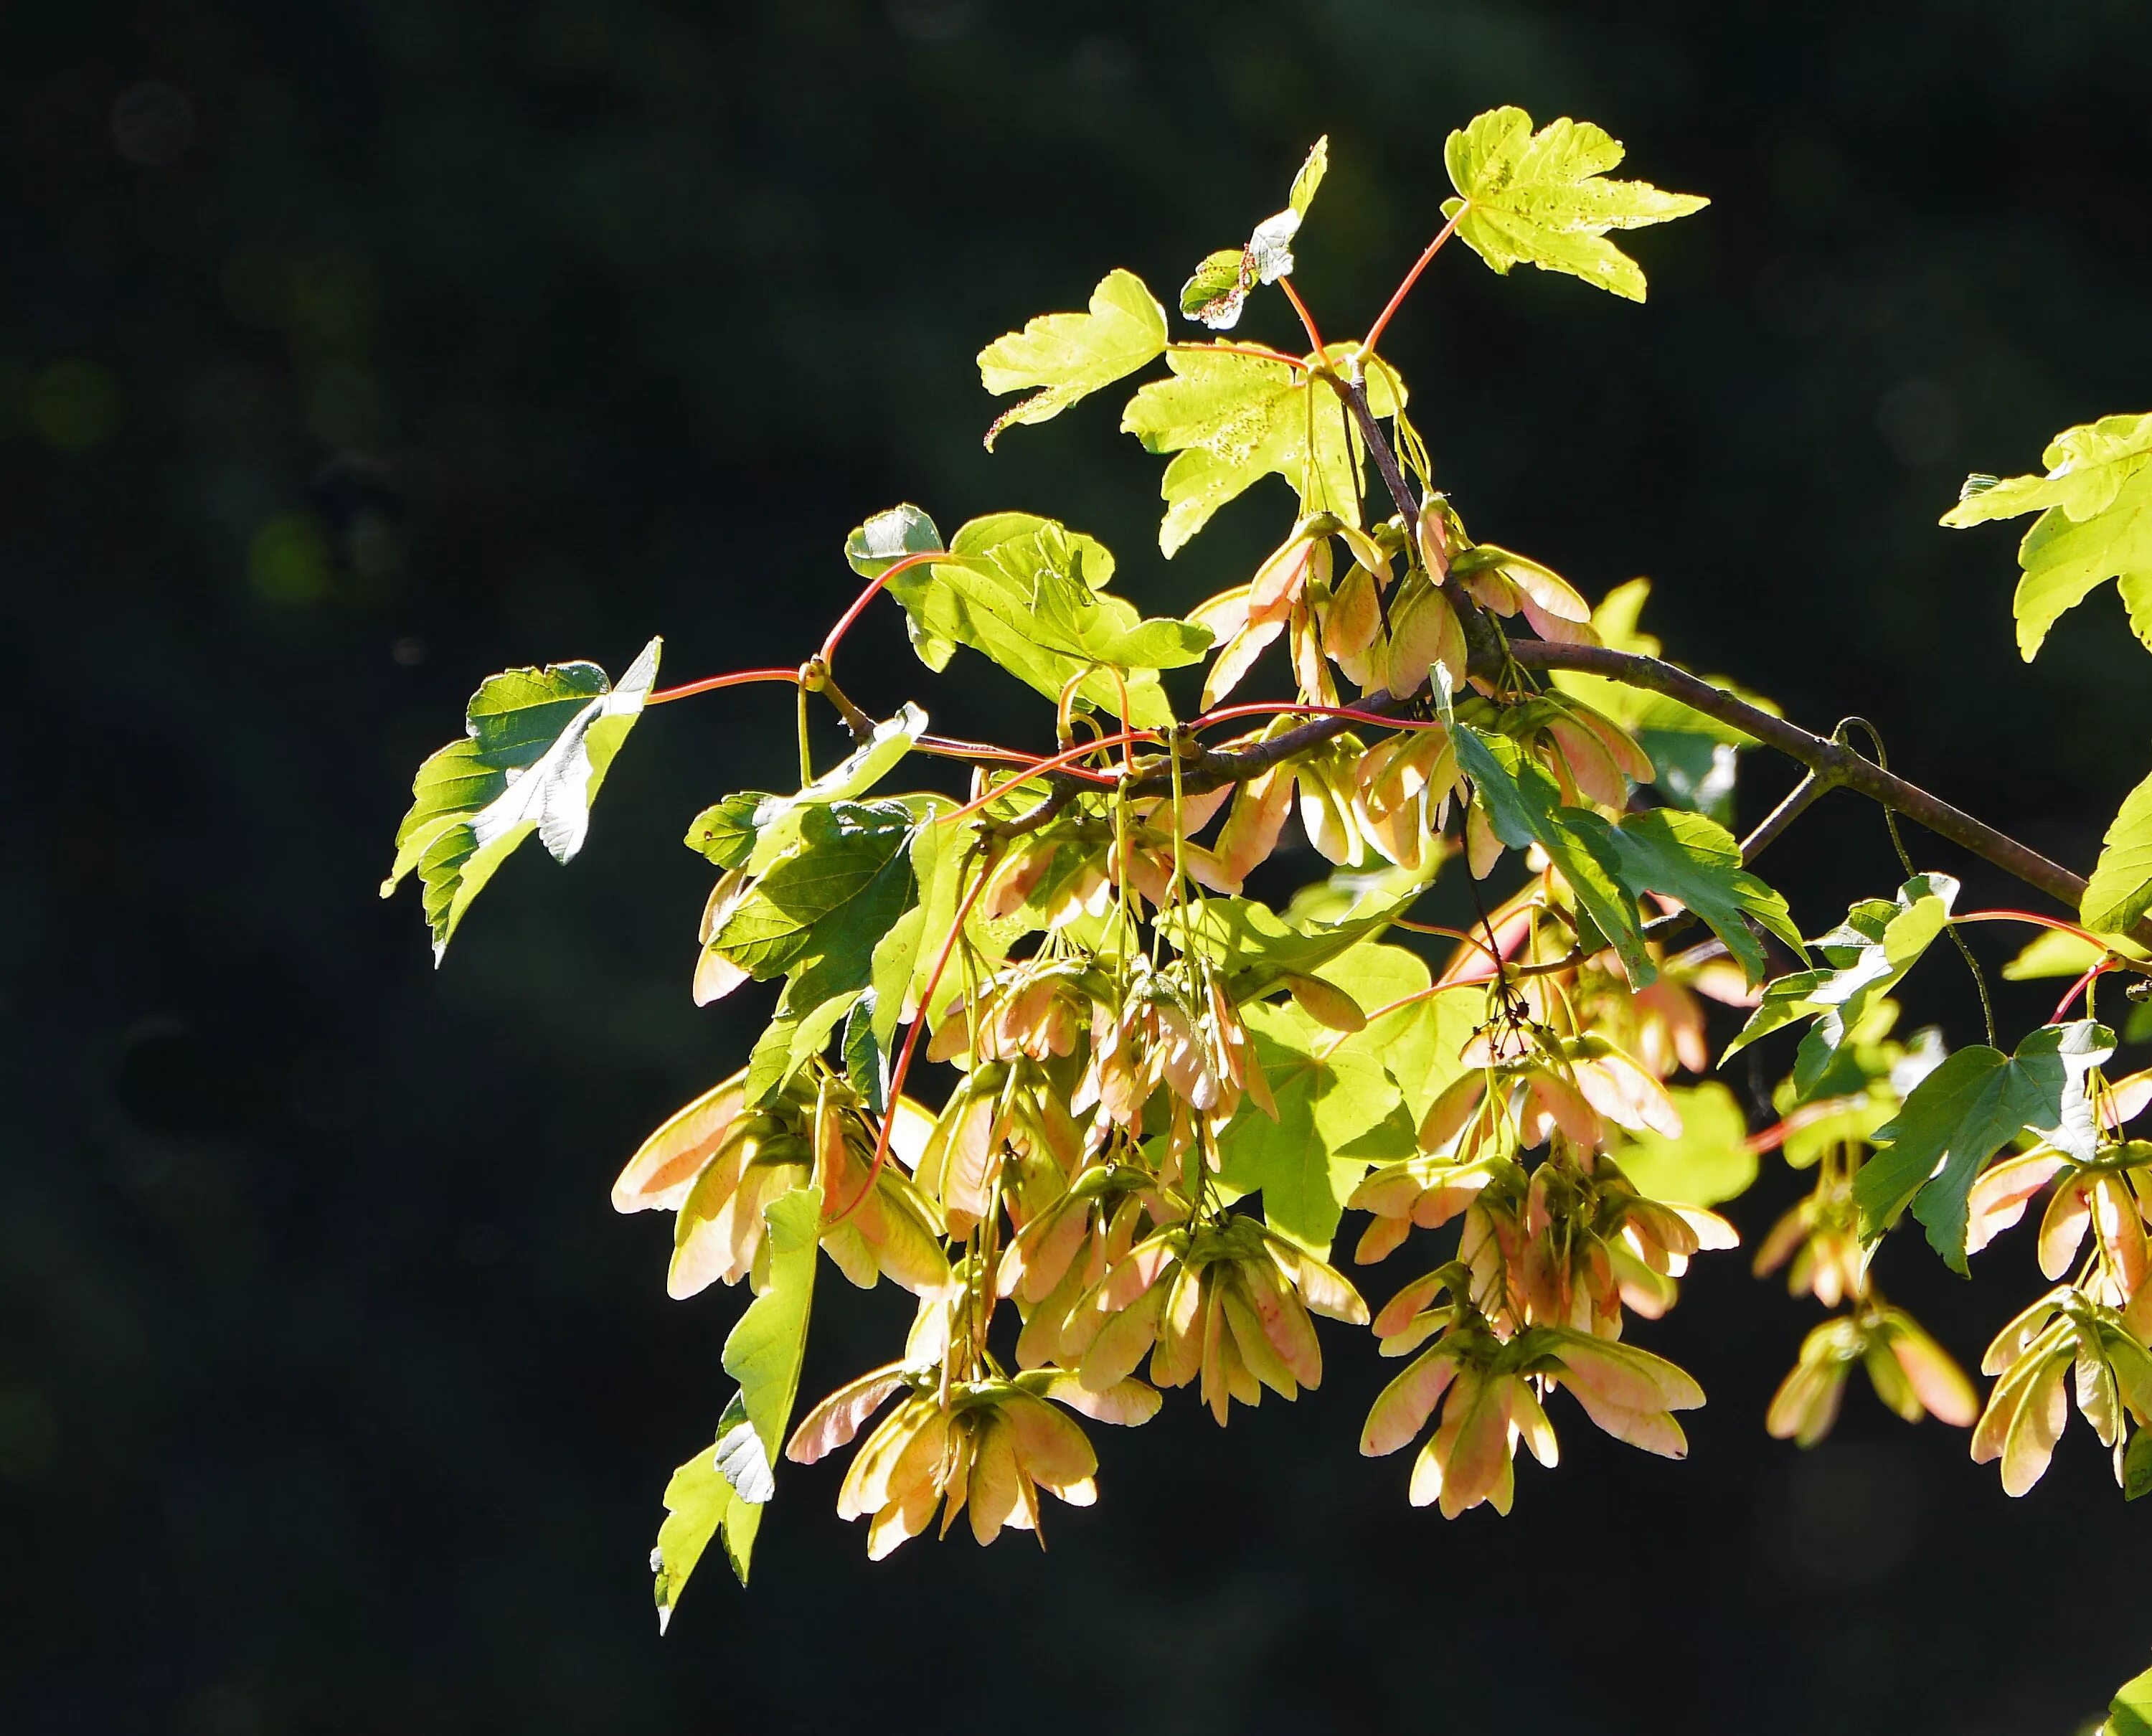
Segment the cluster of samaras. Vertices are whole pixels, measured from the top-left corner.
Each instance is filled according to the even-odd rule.
[[[2152,1422],[2152,1143],[2116,1138],[2083,1165],[2050,1147],[2039,1147],[1999,1163],[1974,1185],[1968,1246],[1976,1250],[2018,1221],[2042,1187],[2054,1183],[2038,1231],[2038,1257],[2048,1279],[2071,1277],[2006,1324],[1987,1350],[1982,1372],[1997,1378],[1973,1435],[1973,1456],[1982,1463],[2000,1459],[2005,1490],[2021,1495],[2042,1476],[2067,1419],[2069,1391],[2101,1441],[2111,1449],[2119,1482],[2129,1421]],[[2152,1074],[2139,1074],[2118,1083],[2104,1106],[2103,1122],[2113,1132],[2152,1099]]]
[[[2038,1261],[2049,1281],[2070,1277],[2007,1323],[1987,1349],[1981,1371],[1997,1378],[1984,1408],[1957,1367],[1903,1311],[1883,1302],[1868,1269],[1874,1246],[1861,1241],[1852,1184],[1871,1151],[1857,1133],[1865,1104],[1860,1097],[1826,1098],[1797,1110],[1762,1140],[1822,1131],[1817,1185],[1764,1238],[1755,1261],[1759,1274],[1788,1266],[1789,1290],[1848,1312],[1814,1329],[1773,1401],[1767,1421],[1771,1434],[1811,1445],[1832,1427],[1852,1368],[1861,1365],[1884,1404],[1911,1421],[1926,1412],[1957,1426],[1974,1425],[1971,1449],[1976,1463],[1999,1460],[2007,1494],[2023,1495],[2043,1475],[2067,1419],[2068,1390],[2113,1457],[2119,1482],[2130,1424],[2152,1419],[2152,1143],[2123,1138],[2121,1128],[2152,1103],[2152,1071],[2109,1083],[2094,1077],[2088,1107],[2095,1112],[2099,1141],[2083,1160],[2041,1140],[1986,1169],[1968,1190],[1965,1251],[1975,1254],[2022,1220],[2034,1197],[2053,1185],[2038,1233]],[[1862,1083],[1891,1100],[1888,1076],[1909,1058],[1899,1046],[1879,1041],[1866,1058]]]
[[[825,1398],[797,1427],[788,1454],[808,1463],[848,1444],[884,1404],[900,1399],[856,1452],[838,1500],[845,1517],[868,1517],[874,1556],[968,1509],[978,1539],[1038,1525],[1038,1488],[1081,1505],[1094,1499],[1094,1454],[1069,1411],[1097,1421],[1138,1424],[1158,1412],[1160,1389],[1193,1386],[1221,1424],[1233,1405],[1318,1386],[1323,1365],[1312,1315],[1374,1327],[1384,1354],[1414,1358],[1376,1402],[1361,1441],[1366,1454],[1395,1452],[1441,1413],[1412,1474],[1411,1500],[1453,1515],[1486,1500],[1508,1511],[1517,1444],[1551,1464],[1556,1448],[1543,1401],[1563,1387],[1602,1429],[1648,1450],[1678,1458],[1686,1447],[1673,1412],[1703,1402],[1686,1373],[1621,1340],[1626,1314],[1662,1314],[1691,1255],[1737,1241],[1723,1218],[1647,1198],[1623,1176],[1615,1154],[1629,1134],[1680,1130],[1665,1078],[1707,1063],[1699,993],[1745,1003],[1746,984],[1714,943],[1662,962],[1657,982],[1636,992],[1605,956],[1575,961],[1573,929],[1551,917],[1559,882],[1542,870],[1461,949],[1435,987],[1485,997],[1486,1017],[1419,1126],[1419,1155],[1373,1169],[1348,1203],[1372,1215],[1356,1258],[1380,1261],[1421,1229],[1462,1221],[1454,1255],[1374,1314],[1342,1273],[1227,1199],[1215,1172],[1218,1135],[1243,1108],[1276,1113],[1241,1013],[1204,956],[1094,957],[1055,942],[990,973],[945,1009],[927,1053],[960,1070],[939,1114],[900,1097],[884,1132],[854,1086],[818,1059],[759,1109],[745,1108],[743,1076],[727,1081],[667,1121],[632,1159],[613,1194],[618,1208],[677,1212],[672,1294],[755,1275],[765,1202],[800,1185],[821,1189],[825,1251],[855,1284],[888,1278],[919,1298],[903,1356]],[[1347,995],[1312,977],[1276,984],[1342,1036],[1367,1018]]]

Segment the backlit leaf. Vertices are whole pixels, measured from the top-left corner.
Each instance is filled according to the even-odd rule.
[[[1797,1053],[1794,1080],[1799,1100],[1813,1097],[1842,1045],[1946,928],[1958,887],[1955,878],[1926,873],[1904,883],[1893,902],[1869,899],[1851,907],[1845,922],[1813,942],[1825,961],[1825,967],[1792,973],[1770,982],[1750,1019],[1725,1052],[1728,1058],[1770,1032],[1805,1018],[1814,1021]]]
[[[728,1336],[721,1358],[725,1372],[740,1383],[742,1405],[773,1470],[786,1436],[798,1388],[810,1314],[823,1200],[818,1186],[792,1189],[770,1202],[765,1211],[767,1272],[756,1296]]]
[[[917,506],[904,503],[872,516],[849,534],[845,545],[845,560],[861,577],[876,578],[906,556],[932,552],[944,546],[942,536],[931,517]],[[917,656],[930,669],[938,672],[946,667],[957,647],[953,642],[934,636],[907,610],[906,631]]]
[[[943,547],[941,535],[930,515],[914,505],[902,503],[869,518],[849,534],[844,549],[847,561],[861,577],[875,577],[898,561],[910,556],[931,552]]]
[[[1945,526],[1961,528],[2038,510],[2041,515],[2020,543],[2022,576],[2013,602],[2020,654],[2030,662],[2056,620],[2107,578],[2117,577],[2133,631],[2152,646],[2152,414],[2109,416],[2059,434],[2042,454],[2048,474],[1996,480],[1982,476],[1968,478],[1959,502],[1940,520]]]
[[[800,819],[799,836],[793,848],[765,872],[712,936],[708,945],[762,981],[818,958],[855,954],[860,987],[871,947],[909,903],[913,879],[906,852],[919,818],[903,803],[866,803],[840,802],[805,810]]]
[[[2081,901],[2080,913],[2085,926],[2098,931],[2119,933],[2131,928],[2152,906],[2152,777],[2149,777],[2129,792],[2106,833],[2100,854]]]
[[[414,780],[414,803],[398,830],[396,860],[380,891],[386,898],[414,867],[419,873],[437,964],[469,904],[501,864],[534,830],[556,860],[565,863],[578,852],[586,835],[590,805],[655,682],[662,641],[653,637],[614,688],[597,666],[584,662],[505,672],[484,683],[467,708],[466,737],[429,757]]]
[[[718,1466],[715,1444],[703,1449],[673,1472],[662,1496],[667,1512],[651,1557],[660,1633],[666,1632],[686,1585],[713,1537],[721,1537],[729,1561],[740,1584],[747,1583],[752,1550],[761,1514],[761,1505],[744,1500]],[[719,1423],[720,1440],[727,1439],[745,1418],[737,1393]]]
[[[1126,686],[1129,723],[1149,728],[1169,724],[1172,715],[1155,672],[1196,662],[1212,642],[1209,630],[1175,620],[1141,618],[1133,604],[1099,592],[1114,571],[1111,558],[1095,540],[1031,514],[1006,513],[974,520],[960,529],[951,546],[952,559],[901,574],[891,581],[891,590],[928,638],[971,646],[1043,694],[1056,698],[1073,678],[1080,695],[1104,712],[1120,716],[1122,687]]]
[[[1043,315],[1030,320],[1021,332],[1004,335],[980,352],[977,359],[985,390],[995,395],[1028,389],[1033,394],[1000,414],[984,438],[988,450],[1006,426],[1044,422],[1082,398],[1129,375],[1164,353],[1168,337],[1164,312],[1139,279],[1127,270],[1115,270],[1094,289],[1087,312]]]
[[[1296,266],[1291,247],[1327,169],[1327,135],[1312,146],[1292,185],[1287,208],[1259,223],[1241,250],[1224,249],[1207,256],[1182,288],[1179,302],[1183,315],[1217,330],[1226,330],[1236,324],[1248,293],[1257,284],[1268,284],[1291,274]]]
[[[1164,936],[1177,948],[1191,947],[1210,962],[1232,999],[1239,1001],[1267,993],[1290,974],[1332,976],[1324,966],[1384,928],[1419,894],[1416,887],[1385,898],[1342,921],[1324,922],[1280,915],[1256,900],[1216,896],[1190,900],[1183,913],[1163,923]]]
[[[1412,1123],[1402,1114],[1402,1094],[1386,1072],[1371,1032],[1342,1040],[1291,1004],[1250,1006],[1243,1013],[1278,1110],[1275,1121],[1247,1099],[1219,1139],[1221,1180],[1233,1190],[1261,1192],[1265,1221],[1279,1234],[1319,1255],[1327,1255],[1346,1201],[1375,1161],[1408,1155],[1414,1148]]]
[[[1672,1138],[1649,1131],[1637,1132],[1616,1154],[1619,1168],[1647,1195],[1668,1203],[1707,1208],[1740,1195],[1754,1181],[1759,1171],[1759,1156],[1746,1145],[1747,1124],[1732,1091],[1713,1080],[1691,1088],[1668,1088],[1683,1121],[1682,1134]]]
[[[1120,426],[1155,454],[1172,454],[1160,487],[1167,508],[1160,531],[1160,548],[1170,557],[1186,544],[1219,509],[1267,475],[1280,474],[1300,493],[1303,512],[1328,510],[1356,526],[1360,524],[1361,452],[1358,435],[1332,387],[1286,364],[1224,349],[1170,351],[1170,378],[1149,382],[1129,399]],[[1379,418],[1393,415],[1404,401],[1403,384],[1384,363],[1371,358],[1365,371],[1370,407]],[[1342,369],[1354,353],[1351,345],[1332,345],[1329,365]]]
[[[927,717],[917,705],[906,702],[896,716],[876,725],[870,737],[843,760],[794,794],[781,796],[753,791],[734,794],[704,810],[691,824],[684,842],[722,868],[746,867],[754,872],[763,871],[798,839],[798,816],[804,809],[847,800],[865,794],[903,759],[926,728]]]
[[[1754,919],[1799,956],[1803,947],[1784,898],[1740,865],[1739,846],[1729,832],[1703,815],[1667,809],[1627,815],[1617,826],[1595,814],[1571,811],[1568,824],[1591,839],[1603,839],[1611,850],[1616,876],[1633,901],[1651,891],[1677,898],[1710,927],[1742,967],[1751,985],[1762,982],[1766,967],[1763,951],[1743,919]]]
[[[1660,223],[1694,212],[1709,202],[1702,197],[1665,192],[1644,182],[1604,180],[1625,155],[1622,145],[1595,124],[1561,118],[1534,132],[1530,114],[1517,107],[1503,107],[1481,114],[1447,139],[1444,160],[1460,198],[1444,201],[1445,217],[1459,216],[1457,235],[1500,275],[1520,261],[1579,277],[1627,299],[1643,301],[1647,286],[1640,266],[1604,237],[1607,231]]]
[[[2152,1670],[2149,1670],[2131,1679],[2119,1690],[2111,1703],[2102,1736],[2152,1736]],[[2147,1438],[2141,1433],[2133,1443],[2133,1448]]]

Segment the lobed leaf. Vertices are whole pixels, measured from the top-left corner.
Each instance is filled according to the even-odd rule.
[[[823,1200],[820,1189],[811,1185],[789,1190],[765,1207],[767,1270],[758,1294],[728,1334],[721,1358],[724,1371],[741,1383],[741,1404],[774,1470],[796,1398],[810,1314]]]
[[[1128,723],[1162,728],[1173,719],[1156,672],[1195,662],[1212,643],[1209,630],[1182,621],[1141,618],[1133,604],[1098,593],[1113,575],[1112,558],[1097,541],[1035,515],[1005,513],[970,521],[952,539],[949,560],[897,575],[889,587],[915,624],[915,642],[968,645],[1047,697],[1058,698],[1069,684],[1100,711],[1123,715],[1124,688]]]
[[[1603,860],[1611,858],[1616,876],[1633,903],[1648,891],[1677,899],[1710,927],[1742,967],[1751,986],[1762,982],[1766,968],[1763,950],[1748,926],[1752,918],[1800,956],[1804,948],[1784,897],[1742,867],[1738,845],[1725,829],[1703,814],[1660,808],[1627,816],[1616,826],[1595,814],[1567,810],[1566,823],[1589,840],[1603,840],[1607,848],[1593,851]]]
[[[1873,1135],[1879,1148],[1854,1179],[1864,1238],[1880,1236],[1911,1202],[1932,1245],[1953,1269],[1965,1273],[1969,1194],[1975,1181],[1994,1155],[2022,1132],[2031,1132],[2071,1155],[2089,1160],[2095,1142],[2093,1106],[2087,1089],[2088,1074],[2114,1052],[2114,1039],[2106,1028],[2089,1020],[2035,1030],[2008,1058],[1985,1045],[1961,1049],[1946,1058],[1909,1093],[1896,1117]]]
[[[590,805],[654,684],[662,640],[652,638],[614,688],[597,666],[586,662],[509,671],[484,682],[467,707],[466,737],[431,754],[414,778],[413,805],[397,830],[395,864],[379,891],[387,898],[414,868],[419,873],[437,965],[470,903],[506,858],[535,830],[556,861],[566,862],[578,852],[586,835]]]
[[[1164,312],[1139,277],[1124,269],[1116,269],[1095,287],[1086,312],[1042,315],[1029,321],[1020,332],[1008,333],[986,347],[977,358],[985,389],[994,395],[1028,389],[1033,394],[1002,413],[989,428],[983,442],[990,451],[999,434],[1008,426],[1044,422],[1083,398],[1132,373],[1164,353],[1169,337]]]
[[[1248,1100],[1218,1137],[1221,1180],[1246,1194],[1261,1191],[1265,1223],[1293,1244],[1317,1254],[1327,1254],[1347,1201],[1375,1160],[1409,1155],[1414,1147],[1411,1120],[1403,1112],[1403,1094],[1382,1063],[1378,1033],[1370,1031],[1342,1040],[1294,1005],[1247,1007],[1244,1016],[1277,1110],[1274,1119]]]
[[[1619,1167],[1639,1190],[1652,1199],[1679,1206],[1707,1208],[1740,1195],[1757,1179],[1759,1155],[1748,1146],[1745,1118],[1732,1092],[1714,1080],[1690,1088],[1668,1088],[1682,1122],[1682,1132],[1672,1137],[1648,1131],[1638,1132],[1616,1154]]]
[[[2114,415],[2065,430],[2051,442],[2042,456],[2048,474],[2007,478],[1969,477],[1958,502],[1940,521],[1957,529],[2037,511],[2041,515],[2021,542],[2018,556],[2022,576],[2012,602],[2021,656],[2032,662],[2055,621],[2107,578],[2116,577],[2134,632],[2152,647],[2152,414]]]
[[[2100,854],[2081,901],[2080,915],[2087,927],[2118,935],[2129,929],[2152,908],[2152,777],[2148,777],[2128,794],[2105,834]]]
[[[1665,192],[1646,183],[1603,179],[1624,157],[1624,147],[1596,124],[1561,117],[1534,133],[1530,116],[1522,109],[1505,106],[1483,114],[1448,137],[1444,163],[1460,197],[1444,201],[1444,216],[1457,219],[1457,235],[1500,275],[1520,262],[1576,277],[1633,302],[1645,300],[1645,277],[1635,261],[1603,238],[1607,231],[1660,223],[1693,213],[1710,202],[1703,197]]]
[[[2101,1736],[2152,1736],[2152,1670],[2147,1670],[2123,1685],[2113,1698]],[[2137,1439],[2140,1443],[2146,1438],[2140,1434]]]
[[[1312,148],[1291,186],[1287,207],[1258,224],[1243,248],[1220,250],[1207,256],[1182,288],[1179,304],[1183,315],[1218,331],[1236,325],[1248,294],[1257,284],[1268,284],[1291,274],[1296,266],[1291,247],[1327,169],[1327,138],[1325,135]]]
[[[867,793],[906,757],[928,726],[926,714],[915,703],[907,701],[894,717],[876,724],[869,737],[840,762],[793,794],[782,796],[753,791],[733,794],[700,813],[691,824],[684,842],[721,868],[762,872],[799,839],[799,816],[808,809],[850,800]]]
[[[1790,974],[1770,982],[1747,1024],[1729,1045],[1722,1061],[1774,1030],[1805,1018],[1814,1021],[1797,1053],[1794,1079],[1796,1103],[1814,1097],[1835,1063],[1891,991],[1947,926],[1959,884],[1949,876],[1924,873],[1903,883],[1894,902],[1869,899],[1850,908],[1846,921],[1814,942],[1825,966]]]
[[[1160,485],[1167,509],[1159,533],[1161,551],[1170,558],[1198,533],[1216,511],[1267,475],[1282,475],[1300,495],[1303,514],[1328,510],[1353,526],[1361,525],[1362,454],[1358,436],[1334,389],[1305,370],[1221,348],[1172,350],[1167,357],[1173,377],[1143,385],[1129,401],[1120,426],[1155,454],[1173,454]],[[1403,383],[1384,362],[1368,358],[1366,383],[1371,409],[1378,417],[1394,416],[1405,402]],[[1348,367],[1355,351],[1349,346],[1332,346],[1327,358],[1310,358],[1335,370]]]
[[[1633,985],[1641,988],[1656,980],[1657,970],[1638,933],[1633,898],[1617,879],[1613,863],[1601,855],[1608,829],[1600,817],[1583,810],[1564,807],[1555,780],[1507,736],[1487,734],[1461,723],[1454,733],[1460,769],[1474,779],[1496,838],[1513,850],[1539,843],[1585,913],[1620,956]]]
[[[739,1583],[747,1584],[753,1546],[759,1524],[761,1505],[744,1498],[718,1463],[718,1449],[744,1422],[744,1409],[737,1393],[720,1419],[718,1444],[701,1450],[672,1473],[662,1496],[667,1512],[650,1558],[660,1634],[665,1633],[686,1585],[713,1536],[721,1536],[727,1557]]]

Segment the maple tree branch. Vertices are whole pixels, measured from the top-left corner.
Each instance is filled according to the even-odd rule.
[[[1826,785],[1853,789],[2068,906],[2077,909],[2087,885],[2083,878],[1908,780],[1888,772],[1844,744],[1817,735],[1658,659],[1606,647],[1520,639],[1510,642],[1509,653],[1520,667],[1591,673],[1669,697],[1733,728],[1806,766]]]

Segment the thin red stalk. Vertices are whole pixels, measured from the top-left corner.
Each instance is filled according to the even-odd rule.
[[[969,817],[996,798],[1038,775],[1070,767],[1073,761],[1091,753],[1142,740],[1159,740],[1158,731],[1150,729],[1126,730],[1080,744],[1029,767],[1025,772],[987,791],[962,808],[944,817],[940,824],[953,824]]]
[[[1789,1136],[1864,1100],[1852,1098],[1835,1098],[1802,1106],[1775,1124],[1748,1136],[1743,1143],[1745,1150],[1758,1154],[1779,1149]]]
[[[913,751],[939,757],[969,761],[995,761],[1034,768],[1041,762],[1041,756],[993,744],[929,735],[919,738],[913,744]],[[1113,783],[1113,774],[1081,767],[1066,768],[1073,775],[1104,784]]]
[[[2089,969],[2074,982],[2059,1002],[2049,1023],[2060,1024],[2072,1005],[2099,977],[2113,968],[2112,961],[2104,957]]]
[[[1276,281],[1301,321],[1310,343],[1312,352],[1320,358],[1325,356],[1325,348],[1312,314],[1296,291],[1289,277],[1281,277]]]
[[[1499,960],[1501,956],[1490,947],[1486,941],[1463,931],[1404,918],[1393,918],[1391,925],[1413,932],[1450,939],[1472,947],[1490,960]]]
[[[891,1079],[869,1174],[857,1195],[835,1217],[825,1221],[825,1230],[845,1221],[872,1190],[887,1158],[893,1122],[921,1033],[926,1028],[932,999],[971,911],[992,876],[995,863],[991,853],[982,865],[979,878],[962,903],[926,983]]]
[[[948,551],[936,550],[911,554],[895,561],[876,576],[839,619],[824,642],[820,655],[825,666],[832,662],[836,648],[851,625],[891,578],[909,569],[931,561],[948,558]]]
[[[1362,358],[1373,353],[1380,337],[1414,285],[1436,255],[1453,234],[1466,208],[1463,206],[1450,218],[1416,261],[1361,343]]]
[[[2018,921],[2075,936],[2106,951],[2108,943],[2099,937],[2075,923],[2011,908],[1957,914],[1951,918],[1953,922],[2002,921]]]
[[[797,685],[799,673],[794,669],[763,668],[741,671],[709,678],[648,694],[644,702],[646,707],[665,703],[713,690],[756,683],[782,682]]]

